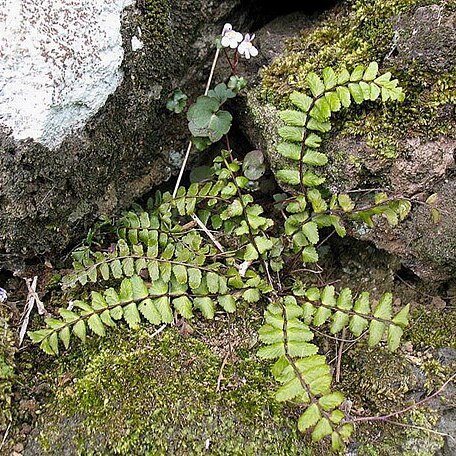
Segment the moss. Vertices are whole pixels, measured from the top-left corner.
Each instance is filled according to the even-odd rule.
[[[147,39],[159,40],[162,42],[167,42],[170,40],[172,32],[170,25],[170,14],[171,8],[169,0],[144,0],[144,7],[147,17]]]
[[[408,359],[407,354],[402,352],[392,353],[386,351],[368,349],[364,346],[360,346],[345,357],[344,362],[342,387],[352,402],[352,410],[361,411],[365,415],[378,416],[387,415],[396,410],[402,410],[411,405],[416,392],[429,394],[439,388],[451,374],[451,369],[440,364],[432,355],[418,352],[413,354],[413,363]],[[433,456],[445,444],[442,436],[431,431],[437,427],[441,415],[437,410],[426,407],[419,407],[385,421],[376,421],[358,426],[356,437],[357,455],[362,456]]]
[[[350,110],[344,116],[339,116],[338,130],[345,136],[364,136],[367,145],[375,149],[380,157],[391,159],[396,158],[401,152],[401,146],[406,135],[410,135],[410,131],[430,139],[442,134],[456,136],[455,122],[444,111],[443,106],[456,103],[456,68],[433,68],[431,64],[425,67],[419,63],[402,62],[394,57],[396,35],[395,28],[400,21],[405,20],[404,30],[400,36],[401,41],[410,27],[405,18],[421,6],[442,3],[430,0],[352,0],[333,10],[300,36],[289,41],[285,52],[263,71],[259,97],[279,107],[286,106],[290,91],[307,89],[306,76],[310,71],[320,72],[326,65],[337,69],[343,67],[352,68],[355,64],[376,61],[382,63],[382,71],[391,71],[405,89],[406,99],[403,104],[389,105],[387,110],[373,109],[368,104]],[[447,11],[451,10],[447,4]]]
[[[423,306],[419,306],[413,311],[412,318],[412,325],[407,329],[406,336],[412,343],[414,347],[418,349],[431,348],[436,349],[446,347],[450,347],[456,349],[456,334],[454,329],[456,324],[456,308],[436,309]]]
[[[377,349],[369,349],[362,343],[349,353],[344,362],[344,389],[349,393],[349,397],[354,401],[355,408],[361,407],[375,413],[389,413],[407,402],[407,394],[417,386],[417,379],[411,365],[404,357],[399,354]]]
[[[443,437],[437,434],[419,429],[417,427],[433,429],[436,427],[439,418],[439,414],[433,410],[426,408],[415,409],[404,418],[397,420],[401,426],[388,424],[379,426],[374,424],[370,429],[362,429],[363,432],[360,437],[357,452],[358,456],[434,456],[442,447],[444,443]],[[383,438],[374,444],[370,443],[375,439],[375,435],[380,429],[383,434]]]
[[[12,418],[11,413],[11,403],[12,385],[15,375],[15,365],[14,361],[15,345],[15,339],[12,331],[9,326],[7,310],[2,307],[0,303],[0,326],[1,330],[0,335],[0,432],[5,432]]]
[[[267,369],[245,352],[235,363],[228,362],[223,371],[223,387],[221,393],[216,391],[222,360],[205,343],[192,337],[184,338],[175,331],[168,330],[153,338],[145,329],[137,332],[118,332],[98,347],[94,345],[77,353],[59,366],[60,374],[72,373],[74,381],[64,388],[56,388],[55,398],[49,405],[39,426],[42,431],[34,444],[39,446],[29,454],[62,454],[64,448],[72,454],[186,454],[242,455],[271,454],[278,455],[309,454],[302,436],[297,435],[295,420],[287,417],[272,398],[273,387]],[[81,359],[89,360],[83,367]]]

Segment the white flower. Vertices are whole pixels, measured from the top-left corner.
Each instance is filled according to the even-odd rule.
[[[227,23],[223,27],[221,43],[223,47],[229,47],[233,49],[236,49],[241,42],[243,38],[242,34],[234,30],[233,29],[231,24]]]
[[[250,59],[250,57],[254,57],[258,55],[258,50],[251,42],[255,38],[255,34],[249,35],[251,34],[246,34],[243,40],[240,44],[238,48],[238,50],[239,54],[243,55],[246,59]]]
[[[0,288],[0,302],[2,302],[6,301],[6,300],[8,296],[6,290],[5,290],[2,288]]]

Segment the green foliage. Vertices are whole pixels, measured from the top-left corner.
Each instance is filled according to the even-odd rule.
[[[408,215],[411,205],[409,201],[395,198],[391,199],[385,194],[376,195],[373,202],[364,206],[358,207],[348,194],[330,195],[318,189],[325,181],[325,177],[319,174],[318,168],[325,166],[329,158],[319,150],[323,140],[323,134],[330,131],[332,114],[350,106],[353,100],[357,104],[367,101],[374,101],[380,98],[384,101],[402,101],[404,97],[403,90],[399,87],[397,79],[391,79],[391,72],[378,76],[378,65],[374,61],[366,67],[358,64],[351,73],[344,69],[337,73],[331,68],[324,69],[321,77],[314,73],[309,73],[307,79],[310,95],[295,91],[290,94],[290,101],[294,108],[281,111],[279,115],[285,125],[279,128],[278,132],[283,141],[277,145],[277,150],[286,160],[289,166],[276,172],[277,180],[289,188],[293,196],[285,207],[285,211],[292,214],[285,222],[285,233],[293,236],[294,253],[301,253],[304,263],[313,263],[318,261],[318,254],[314,247],[319,241],[318,230],[322,228],[332,226],[339,236],[346,236],[345,222],[350,220],[364,223],[370,227],[374,226],[373,216],[383,215],[391,226],[395,226]]]
[[[185,108],[187,103],[188,98],[187,95],[183,93],[180,89],[176,89],[168,100],[166,105],[167,109],[177,114],[181,113]]]
[[[265,324],[259,329],[259,336],[264,345],[257,353],[261,358],[276,360],[272,368],[273,377],[281,384],[276,393],[276,400],[281,401],[292,401],[309,405],[298,420],[298,427],[303,432],[310,430],[312,434],[312,440],[316,442],[331,434],[333,451],[340,450],[353,432],[353,425],[340,407],[346,399],[341,392],[331,390],[332,377],[325,356],[319,355],[317,346],[311,342],[314,337],[313,328],[326,325],[332,335],[336,335],[345,329],[351,332],[355,337],[359,337],[365,332],[368,337],[370,346],[378,345],[385,337],[389,349],[393,351],[398,348],[404,327],[408,325],[409,306],[405,306],[393,318],[392,313],[392,297],[390,293],[385,294],[372,310],[368,293],[362,293],[355,301],[349,288],[342,289],[337,295],[333,286],[327,286],[322,289],[314,288],[305,289],[298,281],[293,289],[293,294],[281,297],[274,303],[269,305],[265,313]]]
[[[327,133],[331,128],[330,118],[332,114],[350,106],[353,101],[358,104],[368,101],[374,101],[380,98],[384,102],[389,101],[403,101],[404,95],[402,88],[398,87],[398,79],[391,79],[391,72],[378,76],[378,64],[372,61],[367,68],[361,65],[356,66],[350,74],[345,68],[336,74],[332,68],[324,68],[322,78],[312,72],[307,75],[307,82],[312,96],[295,91],[290,96],[290,101],[294,108],[281,111],[280,116],[285,125],[278,130],[279,134],[284,141],[278,145],[278,152],[286,158],[292,161],[293,168],[280,170],[277,175],[279,180],[286,184],[300,187],[303,192],[303,186],[309,187],[319,185],[324,182],[319,177],[306,178],[306,174],[316,172],[311,168],[323,166],[327,163],[327,157],[322,153],[318,151],[322,142],[321,133]]]
[[[279,384],[275,399],[299,404],[302,410],[297,427],[303,432],[309,431],[315,443],[330,436],[333,450],[339,451],[354,431],[354,425],[344,410],[345,395],[332,389],[331,367],[313,340],[316,329],[336,336],[344,330],[357,339],[367,337],[369,346],[385,345],[391,352],[398,348],[404,329],[408,324],[408,305],[393,314],[392,296],[388,292],[375,304],[367,292],[354,297],[348,287],[337,292],[333,286],[315,287],[301,284],[298,269],[319,261],[318,249],[324,237],[320,230],[330,228],[340,236],[345,236],[348,222],[364,223],[371,227],[379,215],[395,226],[408,215],[411,206],[409,201],[379,193],[370,201],[354,199],[348,194],[333,195],[323,187],[325,179],[317,170],[327,164],[329,158],[319,150],[325,134],[331,130],[331,114],[349,106],[353,102],[403,100],[403,91],[389,73],[378,76],[378,64],[372,63],[365,67],[358,64],[350,74],[346,69],[337,73],[328,67],[319,75],[310,72],[307,79],[310,93],[293,92],[289,98],[293,107],[280,113],[284,125],[278,129],[283,140],[276,149],[290,164],[277,172],[276,177],[287,193],[275,196],[274,207],[280,210],[267,212],[254,198],[256,183],[266,172],[264,156],[258,149],[248,153],[242,163],[225,149],[213,161],[213,165],[193,171],[189,188],[180,187],[175,194],[157,192],[144,209],[137,206],[123,216],[118,225],[118,240],[109,249],[93,251],[86,247],[74,251],[73,272],[64,278],[63,287],[84,286],[90,289],[90,298],[73,301],[70,306],[59,310],[59,318],[47,318],[45,328],[28,334],[47,353],[57,355],[62,348],[68,349],[75,336],[83,342],[93,335],[102,337],[112,328],[124,322],[133,330],[144,321],[153,325],[170,324],[177,318],[191,320],[197,314],[211,320],[218,311],[234,312],[239,305],[268,302],[263,324],[258,333],[263,346],[257,352],[260,358],[274,360],[271,372]],[[187,118],[196,146],[201,149],[218,140],[230,130],[232,117],[220,107],[246,85],[243,79],[233,75],[227,84],[218,84],[188,109]]]
[[[227,86],[224,82],[217,85],[205,95],[199,97],[193,105],[191,105],[187,113],[188,125],[190,131],[193,137],[193,143],[199,150],[203,150],[211,144],[218,141],[229,132],[232,122],[232,117],[229,112],[221,109],[222,105],[228,100],[235,97],[246,85],[245,79],[237,76],[231,76]]]

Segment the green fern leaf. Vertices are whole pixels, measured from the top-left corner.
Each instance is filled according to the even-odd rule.
[[[303,140],[304,134],[304,128],[300,127],[286,126],[278,128],[278,133],[284,140],[294,142],[300,142]]]
[[[303,249],[302,254],[302,261],[305,263],[315,263],[317,262],[319,258],[318,253],[315,247],[313,246],[308,246]]]
[[[313,149],[319,148],[322,141],[322,138],[318,135],[314,133],[312,133],[306,138],[305,143],[305,145],[310,148],[315,148]]]
[[[141,320],[136,303],[133,302],[125,306],[123,310],[123,315],[125,320],[129,326],[129,327],[133,329],[137,329]]]
[[[173,306],[181,316],[187,319],[191,319],[193,317],[192,308],[192,303],[190,299],[186,296],[181,296],[173,299]],[[198,299],[202,299],[200,298],[195,298],[195,302]],[[196,308],[196,303],[195,306]]]
[[[298,170],[284,169],[277,171],[276,176],[278,180],[284,183],[291,185],[299,185],[300,181],[300,177],[299,172]]]
[[[376,320],[372,320],[370,324],[369,331],[369,336],[368,343],[369,347],[372,347],[378,344],[382,339],[385,331],[386,325],[382,322]]]
[[[320,122],[325,122],[330,118],[331,114],[331,110],[330,105],[327,100],[326,98],[321,98],[316,101],[314,106],[310,112],[310,116]]]
[[[334,286],[330,285],[332,286],[327,286],[322,290],[321,295],[321,301],[324,305],[328,306],[333,307],[336,305],[335,291]]]
[[[319,233],[317,224],[314,222],[308,222],[302,226],[302,231],[305,235],[311,244],[317,244],[319,240]]]
[[[363,80],[366,81],[372,81],[377,77],[378,71],[378,64],[375,62],[371,62],[366,69],[363,75]]]
[[[299,431],[304,432],[313,427],[314,427],[321,418],[321,414],[318,405],[314,403],[314,404],[310,405],[300,417],[298,421],[298,427]]]
[[[347,83],[350,79],[350,74],[346,68],[343,68],[338,74],[337,79],[338,77],[338,82],[337,80],[338,85],[343,85]]]
[[[390,293],[385,293],[381,298],[376,308],[374,313],[374,317],[385,320],[391,320],[392,312],[392,294]]]
[[[283,342],[274,343],[274,344],[267,345],[260,348],[257,353],[257,356],[263,359],[273,359],[278,358],[283,355],[285,355],[285,350]]]
[[[304,127],[306,125],[307,115],[304,113],[299,111],[291,110],[285,110],[279,112],[279,116],[283,122],[289,126],[291,126]]]
[[[344,328],[346,327],[349,322],[349,315],[340,311],[337,311],[332,317],[333,321],[330,327],[330,330],[331,334],[335,334],[339,332]]]
[[[350,81],[352,82],[356,82],[360,81],[363,77],[365,71],[365,67],[362,65],[357,65],[352,72],[350,76]]]
[[[117,259],[110,263],[110,264],[112,275],[115,279],[119,279],[123,277],[123,273],[121,261]]]
[[[313,321],[313,325],[317,327],[322,326],[330,317],[332,313],[330,309],[323,307],[319,307],[315,313]]]
[[[323,82],[319,76],[315,73],[311,72],[307,74],[306,80],[309,87],[314,97],[317,97],[321,95],[324,91],[325,90],[325,86]]]
[[[345,399],[344,395],[340,392],[334,392],[321,397],[318,401],[321,407],[326,411],[331,411],[336,408],[340,406],[344,401]]]
[[[318,131],[324,133],[329,132],[331,129],[331,124],[329,121],[321,122],[317,120],[314,118],[310,118],[306,126],[308,130],[313,130]]]
[[[352,96],[354,101],[358,104],[361,104],[364,100],[364,94],[359,84],[351,83],[347,86]]]
[[[392,322],[399,326],[404,327],[406,327],[409,323],[408,318],[410,307],[409,303],[402,309],[396,315],[393,319]]]
[[[343,107],[348,108],[351,104],[351,95],[349,89],[345,87],[340,86],[336,88],[336,92]]]
[[[331,425],[328,419],[326,418],[321,418],[316,425],[312,433],[312,441],[317,442],[318,442],[328,435],[332,434],[333,430]]]
[[[107,326],[111,327],[115,327],[116,325],[114,321],[112,320],[110,311],[108,310],[106,310],[100,314],[101,321]]]
[[[343,441],[340,436],[337,432],[332,432],[331,437],[331,447],[334,452],[336,452],[342,450],[344,446],[343,443]]]
[[[304,392],[304,391],[299,378],[295,377],[282,386],[276,391],[275,398],[278,402],[283,402],[291,400],[300,395]]]
[[[231,313],[235,312],[236,310],[236,302],[235,298],[231,295],[220,295],[222,296],[218,296],[218,301],[220,305],[226,312]]]
[[[87,323],[90,329],[96,334],[102,337],[106,335],[105,329],[103,323],[100,318],[98,314],[93,314],[93,315],[89,317]]]
[[[327,156],[323,153],[317,152],[311,149],[308,149],[304,155],[302,161],[308,165],[313,166],[323,166],[327,164],[328,160]]]
[[[86,325],[84,321],[83,320],[79,320],[73,327],[73,332],[84,344],[86,340]]]
[[[303,184],[308,187],[315,187],[320,185],[324,183],[325,182],[325,178],[317,175],[314,173],[310,171],[306,171],[303,176],[302,181]]]
[[[293,104],[304,112],[308,112],[311,106],[312,102],[312,98],[304,94],[297,91],[293,91],[290,96],[290,100]]]
[[[332,112],[336,112],[340,110],[342,106],[341,101],[337,93],[333,91],[328,93],[324,96],[330,108],[331,113]]]
[[[286,158],[290,158],[290,159],[298,161],[300,159],[301,151],[301,145],[299,144],[287,142],[278,143],[277,150],[280,154]]]
[[[61,340],[64,345],[65,349],[68,349],[70,344],[71,334],[70,328],[67,326],[60,330],[59,332],[59,336]]]
[[[194,306],[201,311],[204,317],[208,319],[213,319],[215,315],[215,305],[213,300],[209,297],[196,297],[194,300]]]
[[[337,75],[331,67],[326,67],[328,68],[323,69],[322,73],[324,84],[326,90],[329,90],[333,88],[337,85],[338,81]]]
[[[138,307],[139,312],[153,325],[158,325],[162,322],[162,318],[155,305],[151,299],[146,299],[139,304]]]

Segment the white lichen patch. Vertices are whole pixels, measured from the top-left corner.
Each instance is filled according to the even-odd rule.
[[[10,128],[15,139],[31,138],[51,148],[56,148],[68,134],[81,127],[104,105],[109,95],[115,91],[122,79],[121,64],[124,56],[121,33],[121,20],[123,9],[132,4],[135,0],[0,0],[0,124]]]

